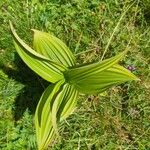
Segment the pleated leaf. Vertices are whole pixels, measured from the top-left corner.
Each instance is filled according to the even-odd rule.
[[[15,31],[11,23],[10,24],[12,35],[13,35],[14,43],[16,50],[22,59],[28,66],[29,67],[34,71],[40,76],[46,80],[51,82],[54,83],[64,78],[63,76],[63,72],[68,69],[66,67],[54,61],[49,59],[42,55],[38,53],[31,48],[21,40]]]
[[[113,86],[120,84],[127,81],[134,80],[138,80],[138,78],[126,69],[121,66],[116,64],[116,65],[113,66],[109,68],[98,73],[92,75],[85,78],[83,78],[75,83],[75,85],[74,85],[80,92],[90,94],[94,94],[102,92]]]
[[[92,75],[100,72],[108,68],[109,68],[115,64],[125,55],[127,51],[125,51],[111,58],[107,59],[106,60],[95,63],[89,64],[84,64],[81,66],[77,67],[77,66],[67,71],[66,72],[65,74],[66,78],[69,82],[73,82],[73,83],[77,81]]]
[[[58,132],[57,124],[71,114],[75,107],[76,100],[78,93],[74,88],[75,87],[71,86],[63,81],[59,81],[58,83],[50,85],[45,91],[42,96],[38,104],[35,115],[35,121],[37,138],[39,150],[47,148],[49,144],[52,144],[58,135],[57,136]]]
[[[22,59],[29,67],[44,79],[53,83],[48,86],[42,95],[35,112],[35,121],[36,133],[37,137],[38,149],[41,150],[47,149],[49,145],[59,138],[58,124],[69,116],[74,110],[76,106],[77,97],[79,92],[90,94],[100,93],[104,91],[112,86],[128,81],[133,80],[138,80],[138,78],[129,71],[122,66],[118,65],[118,61],[125,55],[127,51],[125,51],[116,56],[106,60],[100,62],[78,66],[75,65],[75,58],[72,53],[69,49],[62,41],[55,37],[47,33],[36,30],[34,30],[34,37],[33,44],[34,50],[22,41],[17,34],[14,29],[10,22],[11,31],[13,36],[15,48]]]
[[[126,81],[134,80],[138,80],[138,78],[133,74],[129,71],[123,67],[117,64],[116,63],[124,56],[126,52],[124,52],[116,56],[101,62],[80,67],[69,70],[68,71],[66,74],[66,78],[68,79],[69,83],[75,86],[77,90],[84,93],[91,94],[99,93],[104,91],[112,86],[119,84]]]
[[[50,34],[40,31],[33,29],[34,33],[34,37],[33,44],[34,49],[39,53],[45,56],[46,57],[56,61],[57,62],[62,64],[66,66],[67,67],[76,65],[75,64],[75,58],[70,50],[61,40]]]

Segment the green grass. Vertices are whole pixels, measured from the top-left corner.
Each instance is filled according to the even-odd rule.
[[[132,4],[131,0],[120,1],[118,0],[92,0],[92,2],[88,0],[70,0],[72,1],[63,0],[59,1],[55,0],[44,0],[40,2],[33,0],[20,1],[16,0],[4,0],[0,2],[0,54],[0,149],[5,150],[36,150],[36,141],[33,120],[35,109],[41,94],[47,86],[47,82],[43,80],[31,71],[22,61],[17,54],[12,43],[12,39],[9,29],[8,21],[11,20],[14,24],[20,36],[31,45],[31,41],[32,33],[30,29],[34,28],[51,33],[63,40],[70,48],[76,56],[78,62],[83,63],[100,60],[102,56],[110,37],[114,30],[122,14],[128,6]],[[149,96],[150,92],[150,36],[150,4],[149,0],[139,0],[134,3],[123,18],[112,39],[106,53],[105,58],[110,57],[122,51],[127,47],[131,50],[121,63],[124,66],[133,65],[137,69],[133,72],[142,80],[138,82],[129,82],[110,89],[106,92],[102,94],[93,96],[81,95],[78,101],[78,105],[74,114],[61,124],[60,131],[62,138],[60,142],[56,142],[54,146],[49,148],[55,150],[144,150],[150,150],[150,100]]]

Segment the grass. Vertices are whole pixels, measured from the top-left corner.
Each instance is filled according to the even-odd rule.
[[[36,0],[16,1],[18,0],[4,0],[0,2],[0,35],[0,124],[0,149],[5,150],[35,150],[36,146],[35,133],[33,119],[35,109],[41,94],[47,86],[47,82],[44,81],[30,70],[22,61],[17,54],[12,43],[12,39],[10,34],[8,22],[10,19],[14,23],[18,33],[23,38],[31,45],[31,34],[30,29],[34,28],[51,33],[63,40],[70,48],[76,56],[78,62],[87,62],[96,61],[101,59],[111,36],[121,16],[128,6],[132,4],[131,0],[120,1],[116,0],[95,0],[91,1],[85,0],[74,0],[70,1],[64,0],[60,1],[52,0],[50,1],[46,0],[39,2]],[[49,148],[55,150],[135,150],[150,150],[150,100],[149,96],[150,86],[150,23],[150,2],[147,0],[139,0],[134,3],[120,22],[105,54],[104,58],[110,57],[127,48],[131,50],[121,63],[124,67],[133,66],[137,69],[133,72],[142,80],[138,82],[129,82],[110,89],[104,93],[97,95],[81,95],[78,101],[78,106],[74,114],[64,121],[60,127],[60,132],[62,136],[62,141]]]

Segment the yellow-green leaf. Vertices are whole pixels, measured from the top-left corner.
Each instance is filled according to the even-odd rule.
[[[39,75],[46,80],[51,82],[54,83],[64,78],[63,73],[63,72],[68,69],[64,66],[60,64],[55,62],[55,61],[50,60],[44,56],[38,53],[31,48],[21,40],[15,31],[11,23],[10,22],[11,31],[13,36],[14,42],[14,43],[16,50],[22,59],[28,66],[29,67]]]
[[[66,66],[67,67],[76,65],[75,64],[75,58],[69,48],[59,39],[52,35],[51,34],[40,31],[33,29],[34,33],[34,37],[33,46],[36,51],[41,54],[50,59],[62,64]]]
[[[111,58],[107,59],[106,60],[95,63],[89,64],[85,64],[81,66],[72,68],[65,72],[66,79],[70,82],[74,82],[73,83],[77,81],[82,79],[83,77],[83,79],[89,76],[94,75],[97,73],[98,73],[108,68],[109,68],[115,64],[125,55],[127,51],[125,51]]]
[[[38,104],[35,115],[35,119],[36,131],[37,136],[38,146],[40,150],[48,147],[48,145],[54,141],[55,138],[55,141],[57,136],[58,138],[58,129],[57,124],[64,119],[70,115],[75,108],[76,101],[78,93],[73,86],[69,85],[68,83],[64,83],[64,81],[62,80],[55,84],[51,84],[45,91],[42,96]]]
[[[93,94],[102,92],[115,85],[117,85],[127,81],[136,80],[138,80],[138,78],[133,74],[129,71],[123,67],[117,64],[116,64],[112,66],[111,67],[104,70],[100,72],[93,74],[90,76],[83,78],[82,79],[75,82],[74,85],[79,91],[84,93]]]
[[[118,55],[109,59],[105,60],[101,62],[95,63],[88,65],[74,68],[67,71],[65,75],[68,80],[67,81],[71,84],[75,86],[75,88],[81,92],[90,94],[99,93],[104,91],[112,86],[128,81],[133,80],[138,80],[138,78],[133,74],[129,71],[123,67],[117,64],[116,63],[125,55],[126,51],[123,52]]]

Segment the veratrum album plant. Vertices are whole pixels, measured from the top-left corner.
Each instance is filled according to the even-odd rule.
[[[14,43],[16,50],[24,62],[34,71],[40,76],[44,79],[50,82],[50,84],[43,93],[37,106],[34,119],[35,121],[36,134],[37,138],[38,150],[43,150],[48,148],[54,141],[59,139],[59,133],[58,124],[69,116],[74,110],[76,105],[77,99],[79,92],[89,94],[94,94],[102,92],[115,85],[117,85],[127,81],[134,80],[139,80],[136,76],[126,69],[118,64],[118,61],[127,53],[125,51],[111,58],[95,63],[90,64],[76,65],[75,58],[73,54],[65,44],[59,39],[47,33],[36,30],[34,30],[33,48],[30,47],[21,40],[15,31],[11,23],[10,25]]]

